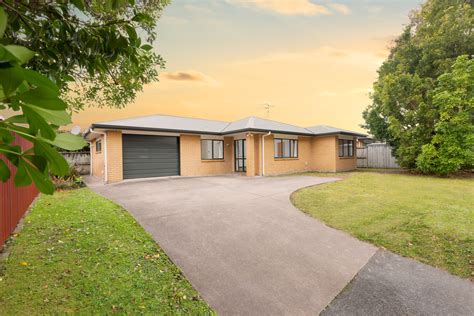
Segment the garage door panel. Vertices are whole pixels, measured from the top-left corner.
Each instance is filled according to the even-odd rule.
[[[174,137],[143,135],[131,135],[125,134],[122,136],[123,158],[123,173],[124,179],[167,176],[179,175],[179,137]]]

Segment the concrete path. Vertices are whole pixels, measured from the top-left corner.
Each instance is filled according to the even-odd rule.
[[[412,259],[402,257],[384,250],[379,250],[353,280],[324,311],[322,315],[346,316],[397,315],[474,315],[474,286],[472,282],[453,276],[446,272],[421,263]]]
[[[217,177],[177,178],[132,182],[104,186],[92,185],[93,189],[126,208],[153,237],[179,267],[205,300],[220,314],[271,315],[290,315],[317,314],[326,307],[368,261],[376,251],[375,247],[357,240],[342,232],[330,228],[295,209],[289,199],[289,195],[299,188],[334,181],[338,179],[297,176],[291,177],[250,178],[238,176],[221,176]]]
[[[293,177],[250,178],[238,176],[221,176],[217,177],[175,178],[130,182],[105,186],[89,179],[89,187],[125,207],[153,237],[180,268],[206,301],[221,315],[315,315],[321,312],[326,315],[474,315],[474,285],[470,281],[461,279],[446,272],[374,247],[357,240],[342,232],[328,227],[294,208],[288,196],[299,188],[338,180],[333,178]]]

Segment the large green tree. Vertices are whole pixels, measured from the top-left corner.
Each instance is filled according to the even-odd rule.
[[[474,13],[471,1],[465,0],[429,0],[423,4],[419,10],[412,12],[409,23],[405,28],[403,32],[396,40],[387,59],[378,71],[378,78],[374,85],[374,91],[371,97],[372,102],[363,113],[365,121],[363,127],[369,130],[376,138],[387,142],[393,147],[394,153],[400,165],[409,168],[417,168],[417,159],[421,152],[423,145],[430,143],[436,134],[436,125],[440,118],[440,106],[438,102],[434,102],[434,92],[438,85],[438,78],[443,74],[449,72],[457,57],[463,55],[473,56],[474,52]]]
[[[13,174],[5,160],[15,166],[14,183],[18,186],[25,186],[34,182],[40,191],[51,194],[55,190],[49,174],[65,175],[69,169],[66,161],[57,151],[57,147],[69,150],[81,149],[86,143],[80,136],[57,132],[60,127],[71,123],[70,112],[90,105],[120,107],[131,101],[146,83],[156,79],[158,67],[164,66],[162,59],[152,51],[151,43],[155,40],[156,19],[167,1],[108,0],[96,1],[79,0],[69,1],[5,1],[0,2],[0,110],[7,109],[15,114],[7,119],[0,119],[0,181],[7,181]],[[15,134],[29,141],[34,145],[31,149],[22,148],[14,143]]]
[[[473,170],[474,164],[474,60],[464,55],[459,57],[454,64],[452,71],[440,76],[438,82],[438,87],[434,90],[433,102],[439,110],[439,119],[435,125],[435,134],[430,143],[423,145],[421,154],[417,157],[417,166],[420,171],[441,174],[446,174],[456,172],[460,170]]]
[[[122,107],[134,100],[137,93],[141,91],[144,84],[157,80],[158,69],[164,66],[164,60],[153,51],[151,46],[156,39],[156,24],[163,8],[170,0],[101,0],[46,1],[6,0],[0,4],[8,15],[9,19],[3,40],[11,44],[25,46],[36,53],[36,58],[30,60],[26,67],[48,76],[60,87],[61,95],[71,109],[78,110],[86,106],[97,106]]]

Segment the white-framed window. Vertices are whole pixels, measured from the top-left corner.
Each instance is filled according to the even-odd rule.
[[[222,140],[218,140],[204,139],[202,140],[201,141],[201,159],[204,160],[220,160],[224,159],[224,141]]]

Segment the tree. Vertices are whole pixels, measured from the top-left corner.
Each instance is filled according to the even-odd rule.
[[[3,38],[9,43],[26,47],[34,51],[37,57],[29,61],[27,67],[47,76],[59,86],[62,98],[66,100],[70,109],[79,110],[87,106],[97,106],[122,107],[134,100],[137,93],[141,91],[144,84],[157,80],[158,68],[165,66],[163,59],[152,51],[152,44],[156,38],[156,22],[168,0],[108,0],[104,1],[86,0],[62,1],[26,1],[6,0],[1,3],[9,17],[9,22]]]
[[[400,165],[409,168],[417,168],[417,159],[421,152],[423,145],[429,144],[436,133],[435,126],[440,118],[439,105],[434,102],[433,94],[438,84],[438,78],[449,70],[459,55],[474,55],[474,35],[472,28],[474,21],[474,14],[471,1],[463,0],[428,0],[420,9],[412,13],[409,23],[403,32],[395,42],[388,58],[378,70],[378,78],[374,85],[374,91],[371,97],[372,102],[363,113],[365,123],[363,127],[369,130],[376,138],[387,142],[393,147],[394,153]]]
[[[4,182],[12,175],[4,159],[8,159],[17,169],[14,179],[15,185],[24,186],[34,182],[41,192],[51,194],[54,190],[49,174],[65,175],[69,168],[67,162],[57,151],[57,147],[69,150],[78,150],[86,144],[82,137],[66,133],[58,133],[58,127],[72,123],[69,110],[79,109],[88,104],[120,107],[132,100],[145,83],[156,79],[157,71],[156,66],[163,66],[163,60],[151,50],[151,44],[154,40],[156,19],[166,1],[107,0],[103,1],[74,0],[70,2],[2,1],[0,5],[0,110],[8,109],[17,114],[0,122],[0,180]],[[11,144],[15,134],[30,141],[34,147],[26,150]],[[147,43],[143,44],[137,30],[145,32]]]
[[[69,167],[66,161],[57,151],[54,146],[67,149],[76,149],[84,146],[85,142],[81,137],[66,133],[57,134],[57,128],[61,125],[65,125],[71,123],[70,115],[65,111],[66,105],[59,97],[60,90],[51,80],[35,71],[21,67],[34,57],[34,52],[22,46],[9,44],[5,45],[2,38],[7,24],[7,16],[2,7],[0,7],[0,56],[0,109],[8,108],[13,111],[22,113],[0,121],[0,153],[14,165],[17,169],[14,180],[15,185],[20,186],[28,185],[33,181],[40,191],[49,194],[53,193],[54,187],[49,177],[49,172],[61,176],[66,174]],[[33,148],[26,150],[12,144],[14,137],[13,132],[33,143]],[[10,177],[11,173],[4,160],[0,158],[0,180],[5,181]]]
[[[465,55],[457,58],[453,66],[451,72],[441,75],[438,80],[438,87],[434,90],[433,102],[439,110],[440,117],[435,126],[435,135],[429,144],[423,145],[421,154],[417,157],[417,167],[423,172],[429,173],[446,174],[456,172],[460,170],[474,170],[474,60],[470,59]]]

